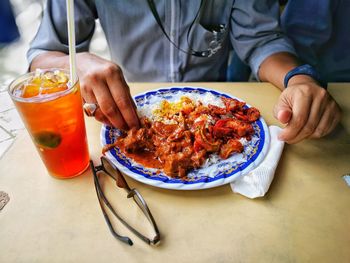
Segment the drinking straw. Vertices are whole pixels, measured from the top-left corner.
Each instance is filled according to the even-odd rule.
[[[70,76],[70,84],[73,85],[75,81],[76,76],[76,63],[75,34],[74,13],[74,0],[66,0],[67,16],[68,35],[69,53]]]

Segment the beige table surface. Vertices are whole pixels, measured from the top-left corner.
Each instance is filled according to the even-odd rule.
[[[108,230],[97,202],[91,171],[69,181],[54,179],[48,175],[26,132],[21,133],[12,147],[0,161],[0,190],[7,192],[11,199],[0,213],[0,262],[271,262],[350,262],[350,189],[341,176],[350,171],[350,84],[339,84],[330,86],[330,91],[343,107],[344,112],[343,125],[337,134],[321,140],[311,140],[295,145],[286,146],[268,194],[263,198],[252,200],[233,193],[228,185],[206,190],[190,191],[165,190],[145,185],[127,177],[128,182],[142,193],[148,203],[159,226],[162,236],[162,244],[157,247],[149,247],[120,225],[116,225],[118,231],[131,237],[135,244],[130,247],[114,239]],[[192,83],[187,85],[207,87],[227,92],[259,108],[268,124],[277,124],[272,115],[272,108],[280,92],[271,85],[262,83]],[[97,163],[101,151],[99,135],[101,125],[89,118],[87,126],[91,157]],[[134,94],[155,88],[175,85],[164,83],[150,84],[132,83],[131,88]],[[129,216],[132,222],[141,216],[131,208]],[[128,202],[123,195],[117,202]]]

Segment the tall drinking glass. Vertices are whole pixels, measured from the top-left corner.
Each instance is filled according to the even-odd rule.
[[[41,157],[50,175],[59,178],[69,178],[77,176],[84,172],[89,165],[89,156],[84,118],[83,113],[79,82],[78,77],[73,81],[69,82],[69,74],[67,71],[58,69],[50,69],[46,70],[39,70],[20,76],[9,85],[8,91]]]

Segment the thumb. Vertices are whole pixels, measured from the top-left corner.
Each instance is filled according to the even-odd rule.
[[[284,102],[280,101],[279,103],[275,105],[274,110],[274,117],[278,120],[283,124],[285,124],[289,122],[292,116],[292,110],[289,105],[285,104]]]

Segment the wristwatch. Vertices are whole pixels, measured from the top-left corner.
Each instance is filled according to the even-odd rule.
[[[322,87],[326,89],[327,88],[327,84],[323,82],[319,74],[312,66],[308,64],[306,64],[296,67],[288,72],[285,77],[284,80],[284,87],[287,88],[289,80],[294,76],[297,75],[307,75],[311,77],[318,82],[321,86]]]

